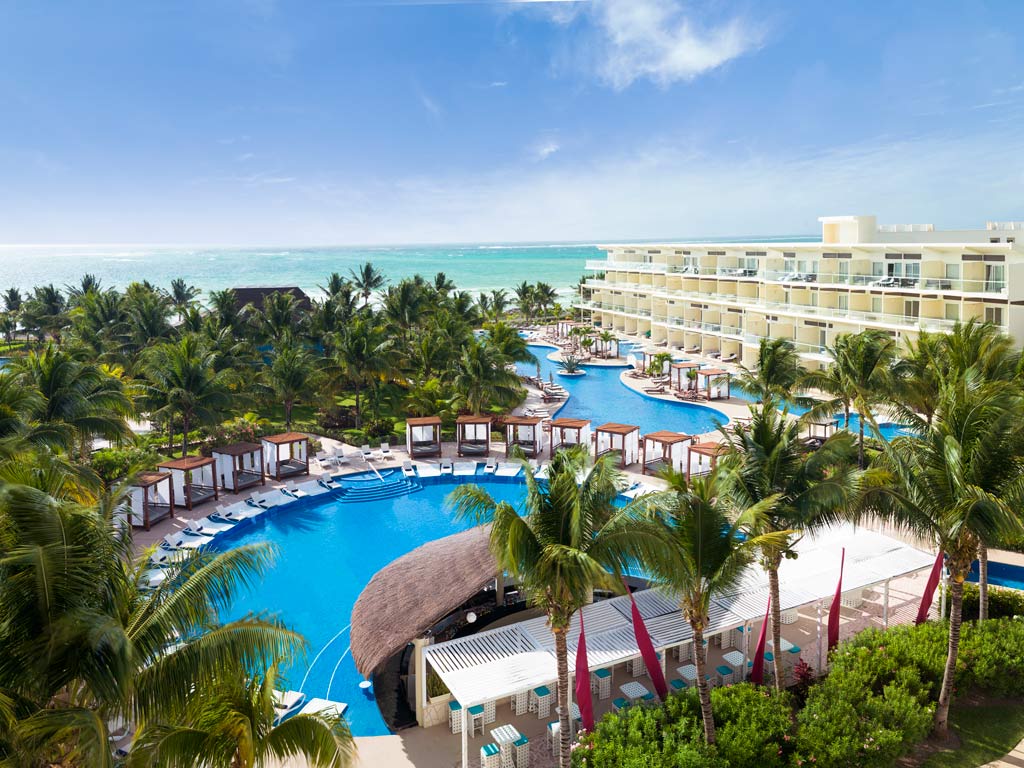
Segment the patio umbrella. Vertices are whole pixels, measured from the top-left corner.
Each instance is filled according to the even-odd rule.
[[[771,596],[769,595],[768,602],[753,660],[750,677],[750,681],[758,685],[763,684],[763,676],[764,658],[767,630],[771,605]]]
[[[915,623],[920,624],[927,620],[931,604],[933,600],[934,594],[939,582],[944,562],[944,553],[940,550],[937,554],[935,561],[924,590]]]
[[[627,588],[627,592],[630,596],[632,617],[634,632],[638,647],[650,677],[659,696],[663,701],[667,699],[668,691],[661,666],[661,662],[654,648],[649,634],[632,594]]]
[[[830,610],[828,620],[828,632],[827,647],[830,650],[838,644],[839,638],[839,628],[843,570],[845,561],[845,546],[842,550],[839,579],[837,585],[833,601]]]
[[[576,676],[575,687],[576,698],[580,713],[583,729],[589,732],[594,729],[594,720],[589,667],[587,656],[583,611],[580,610],[580,634],[577,647],[575,672]]]

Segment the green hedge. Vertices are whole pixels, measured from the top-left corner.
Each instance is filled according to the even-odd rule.
[[[989,618],[1024,616],[1024,592],[990,585],[988,590]],[[967,620],[977,619],[979,608],[979,590],[977,584],[964,583],[963,617]]]

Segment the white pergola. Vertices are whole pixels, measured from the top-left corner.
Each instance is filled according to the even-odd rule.
[[[423,648],[425,663],[436,672],[461,707],[464,719],[469,707],[507,698],[557,680],[555,641],[543,616]],[[932,567],[934,556],[887,536],[850,525],[839,525],[803,538],[796,544],[797,558],[783,560],[780,570],[780,610],[787,611],[825,601],[830,605],[838,578],[841,551],[846,550],[843,584],[844,594],[880,584],[885,584],[884,622],[888,623],[888,581]],[[632,626],[630,598],[624,595],[585,606],[582,610],[586,622],[588,664],[591,671],[641,657]],[[767,576],[761,568],[750,567],[734,592],[712,598],[707,638],[763,620],[769,593]],[[659,589],[646,589],[633,595],[653,642],[665,660],[667,649],[691,642],[693,635],[674,598]],[[579,612],[573,617],[567,638],[570,659],[575,655],[580,627]],[[467,722],[462,727],[463,765],[468,765]]]

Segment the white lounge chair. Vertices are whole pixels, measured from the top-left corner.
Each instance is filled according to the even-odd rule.
[[[453,474],[456,476],[470,476],[475,475],[476,472],[477,462],[473,461],[464,461],[454,463],[454,470]]]
[[[168,573],[165,568],[157,567],[143,572],[140,578],[139,585],[142,589],[153,589],[159,586],[166,580]]]
[[[440,472],[442,475],[449,474],[453,474],[454,469],[452,461],[449,459],[443,459],[440,464]]]
[[[316,479],[312,479],[295,486],[294,491],[299,498],[320,496],[327,493],[329,489],[325,487]]]
[[[408,478],[416,478],[416,470],[411,461],[412,460],[404,460],[402,464],[402,471],[404,476]]]
[[[298,487],[294,481],[288,481],[285,486],[282,492],[297,499],[303,498],[309,495],[307,491]]]
[[[373,452],[368,444],[363,444],[360,449],[361,454],[363,461],[369,463],[373,458]]]
[[[229,530],[234,527],[232,523],[214,521],[207,517],[196,520],[182,520],[185,524],[185,530],[193,535],[213,536],[219,533]]]
[[[237,522],[241,520],[253,518],[264,512],[264,508],[246,501],[237,502],[228,506],[218,505],[214,514],[209,516],[217,521]]]
[[[275,722],[279,722],[287,718],[299,710],[299,709],[305,701],[305,695],[297,691],[291,691],[283,692],[275,689],[272,696],[275,714]]]
[[[499,463],[495,473],[498,476],[506,476],[510,477],[518,475],[522,465],[518,462],[504,461]]]
[[[497,460],[493,457],[488,457],[484,467],[484,473],[489,474],[493,474],[497,468]]]
[[[380,448],[380,454],[383,459],[389,460],[393,458],[393,455],[388,442],[382,442]]]
[[[325,467],[336,464],[336,460],[334,456],[323,450],[316,453],[316,460],[321,467]]]
[[[325,473],[319,477],[316,481],[320,486],[328,491],[334,490],[340,487],[335,481],[333,477]]]
[[[418,476],[422,478],[439,476],[441,473],[437,465],[428,463],[424,464],[421,464],[417,469]]]
[[[284,489],[275,489],[263,493],[257,492],[253,492],[248,501],[251,505],[264,509],[269,509],[284,503],[291,498],[284,491]]]
[[[334,449],[334,457],[336,466],[340,467],[343,465],[349,465],[350,463],[349,457],[346,457],[343,446],[339,446]]]
[[[188,534],[183,531],[165,535],[159,547],[169,550],[180,550],[197,549],[208,543],[209,539],[205,536],[194,534]]]

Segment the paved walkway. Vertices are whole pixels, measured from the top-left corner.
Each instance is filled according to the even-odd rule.
[[[1024,740],[1022,740],[1010,753],[999,759],[986,764],[983,768],[1024,768]]]

